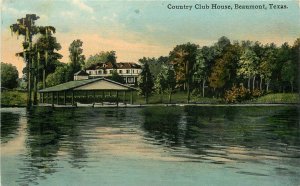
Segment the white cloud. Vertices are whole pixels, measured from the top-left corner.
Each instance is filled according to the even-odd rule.
[[[81,9],[90,13],[93,13],[94,12],[93,8],[85,4],[85,3],[80,0],[73,0],[73,2],[72,0],[73,4],[77,6]]]
[[[1,11],[5,14],[13,15],[14,16],[18,16],[26,14],[26,11],[23,10],[21,11],[14,8],[8,7],[2,4],[2,8]]]
[[[60,16],[71,18],[75,16],[75,13],[70,11],[66,11],[59,13],[62,15]]]

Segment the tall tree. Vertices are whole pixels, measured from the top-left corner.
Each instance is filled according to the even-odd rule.
[[[243,52],[241,57],[239,61],[239,67],[237,71],[238,76],[239,76],[245,79],[248,79],[248,81],[247,87],[250,91],[250,86],[251,78],[254,78],[257,73],[257,69],[255,65],[258,58],[254,52],[251,48],[245,48]],[[253,88],[254,90],[254,85]]]
[[[196,61],[197,51],[199,46],[195,44],[190,43],[179,45],[178,45],[170,52],[169,57],[170,60],[174,67],[176,74],[176,76],[177,84],[182,86],[183,84],[183,89],[188,91],[187,92],[187,101],[189,104],[190,98],[190,87],[193,74],[193,67]]]
[[[145,63],[142,68],[142,70],[139,77],[138,86],[139,90],[139,94],[145,97],[145,101],[147,105],[148,103],[148,97],[152,94],[154,86],[153,78],[151,73],[149,67],[148,63]]]
[[[297,75],[298,64],[293,62],[293,61],[290,60],[286,62],[283,67],[281,73],[283,81],[286,81],[290,83],[291,88],[291,92],[295,91],[294,90],[294,85]]]
[[[273,44],[268,44],[263,47],[263,54],[261,57],[260,63],[258,65],[258,73],[260,77],[260,83],[259,87],[261,91],[263,89],[262,85],[264,79],[265,81],[266,86],[266,90],[268,93],[270,83],[271,81],[272,73],[274,69],[274,62],[276,59],[276,46]]]
[[[28,83],[27,86],[28,93],[27,96],[27,105],[30,106],[32,105],[32,87],[31,89],[32,81],[31,72],[32,66],[31,68],[32,60],[34,59],[31,59],[29,53],[32,49],[32,40],[33,36],[37,34],[39,30],[37,26],[35,26],[35,21],[39,19],[39,17],[34,14],[26,14],[26,17],[17,20],[17,23],[13,24],[10,26],[11,32],[16,34],[18,38],[20,34],[21,35],[24,36],[23,49],[23,55],[24,61],[26,64],[27,70],[26,75]]]
[[[11,64],[1,62],[1,87],[3,87],[11,89],[16,88],[18,85],[18,72],[16,67]]]
[[[210,69],[212,62],[212,61],[214,58],[211,48],[205,46],[198,50],[196,58],[196,62],[194,65],[194,70],[193,79],[194,83],[198,84],[199,83],[203,83],[201,84],[202,90],[202,95],[204,98],[205,94],[205,85],[207,80],[210,73]]]
[[[61,49],[61,46],[53,35],[56,31],[54,27],[50,26],[41,26],[43,27],[39,27],[40,33],[42,34],[35,44],[40,57],[39,58],[42,68],[42,79],[39,79],[39,81],[42,80],[43,84],[43,88],[46,88],[46,78],[48,74],[53,72],[53,65],[55,68],[55,61],[62,58],[62,57],[63,56],[56,52]]]
[[[155,88],[158,93],[161,94],[161,97],[164,93],[168,94],[169,98],[169,103],[171,103],[171,97],[176,85],[176,81],[174,69],[173,70],[172,66],[163,65],[161,68],[161,70],[157,77],[155,81]]]
[[[70,56],[69,54],[70,62],[71,71],[73,74],[79,71],[84,65],[85,60],[85,56],[81,53],[83,53],[83,49],[82,48],[83,42],[81,40],[77,39],[78,40],[74,40],[70,45],[69,48]]]

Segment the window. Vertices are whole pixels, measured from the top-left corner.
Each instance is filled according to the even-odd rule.
[[[132,77],[128,77],[128,83],[134,83],[134,78]]]
[[[126,70],[126,73],[129,74],[130,74],[130,70]]]
[[[134,73],[134,70],[132,70],[132,73]]]
[[[109,70],[109,73],[112,74],[113,72],[113,70]]]
[[[122,70],[119,70],[119,74],[122,74]]]

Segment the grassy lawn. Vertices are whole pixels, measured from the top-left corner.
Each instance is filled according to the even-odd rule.
[[[149,104],[156,104],[165,103],[165,104],[169,103],[169,96],[166,94],[162,95],[153,94],[155,95],[150,96],[149,99]],[[218,103],[222,100],[221,99],[211,98],[196,96],[191,95],[190,102],[191,103]],[[184,92],[177,92],[173,94],[172,93],[171,102],[172,103],[187,103],[187,94]],[[134,98],[135,104],[145,104],[145,99],[135,93]]]
[[[253,100],[242,102],[246,104],[257,103],[299,103],[300,99],[298,93],[276,93],[272,94],[269,94]],[[1,106],[26,106],[27,93],[18,91],[5,91],[1,93]],[[200,103],[215,104],[224,103],[222,99],[202,97],[196,96],[191,95],[190,103]],[[166,104],[169,103],[169,98],[167,94],[161,95],[163,96],[155,94],[149,97],[149,104],[158,104],[162,103]],[[171,103],[187,103],[187,97],[186,93],[182,92],[177,92],[172,94],[172,98]],[[86,96],[78,94],[75,97],[76,101],[84,103],[86,101],[93,102],[93,98],[92,94],[87,95],[90,99],[86,100]],[[134,92],[133,95],[134,104],[145,104],[145,99],[137,94],[137,92]],[[102,95],[96,95],[96,102],[101,102]],[[129,103],[130,101],[130,93],[126,93],[126,102]],[[122,102],[123,100],[123,94],[119,92],[119,101]],[[63,102],[63,98],[60,94],[60,104],[64,103]],[[71,101],[71,97],[68,95],[67,99],[70,104]],[[111,95],[112,98],[116,96],[114,92]],[[55,104],[56,102],[56,96],[55,98]],[[51,97],[49,101],[50,104]],[[105,95],[108,96],[108,94]]]
[[[266,95],[253,100],[250,102],[248,103],[299,103],[299,94],[295,93],[275,93],[273,94],[268,94]]]
[[[14,91],[3,91],[5,92],[1,92],[1,106],[26,106],[27,93],[26,92]]]

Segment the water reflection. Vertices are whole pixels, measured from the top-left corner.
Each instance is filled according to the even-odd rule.
[[[12,179],[22,185],[38,184],[42,180],[61,172],[67,175],[66,167],[70,167],[69,171],[73,169],[80,170],[93,170],[95,174],[103,168],[97,164],[104,159],[108,160],[121,157],[141,160],[150,159],[154,161],[194,162],[213,163],[229,169],[237,173],[252,176],[288,175],[296,177],[300,165],[298,160],[300,155],[299,111],[297,107],[194,107],[153,107],[124,109],[109,108],[105,109],[101,108],[35,108],[28,110],[23,109],[22,112],[7,109],[1,111],[1,136],[2,158],[15,157],[14,161],[18,162],[18,171]],[[251,170],[245,169],[245,164],[253,166],[258,164],[272,167],[272,171]],[[20,148],[12,154],[6,148],[9,143],[18,143]]]

